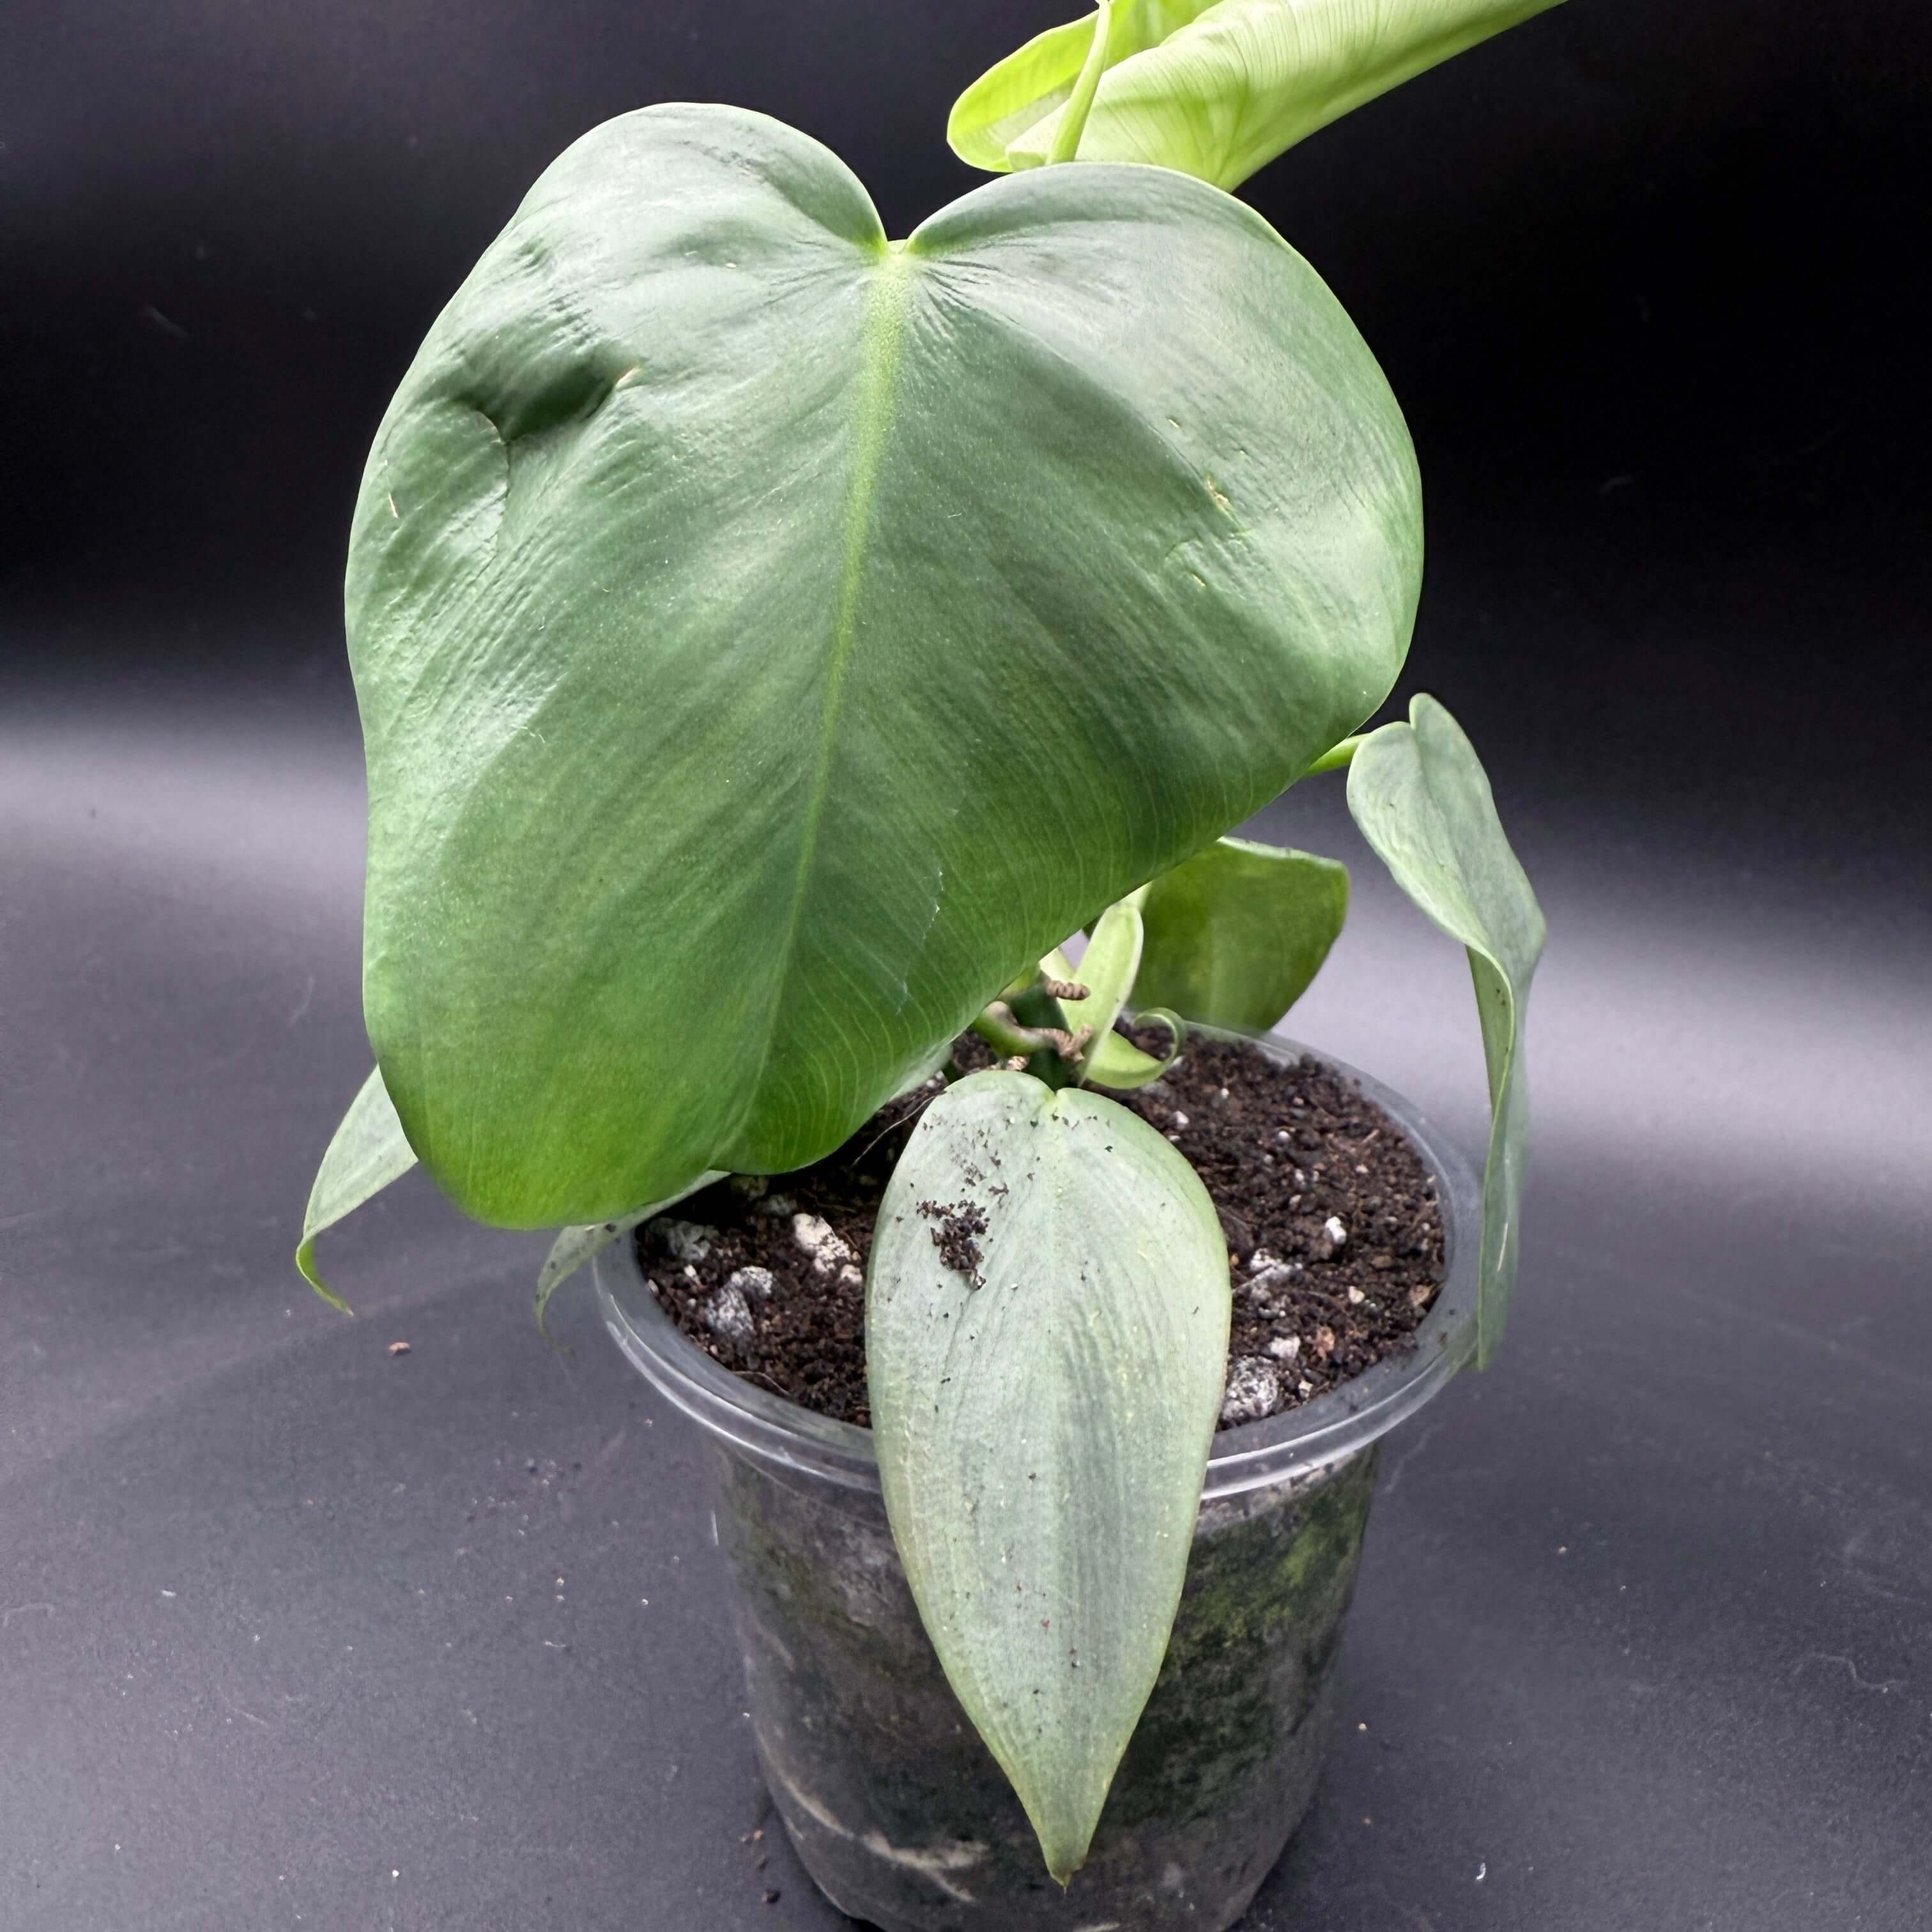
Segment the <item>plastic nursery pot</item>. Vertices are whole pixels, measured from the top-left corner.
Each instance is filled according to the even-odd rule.
[[[739,1378],[694,1346],[656,1304],[627,1240],[598,1259],[598,1293],[607,1326],[634,1365],[711,1438],[718,1534],[732,1570],[756,1744],[771,1795],[806,1867],[835,1906],[888,1932],[1220,1931],[1240,1916],[1312,1798],[1330,1729],[1333,1667],[1357,1571],[1381,1438],[1442,1388],[1470,1352],[1481,1202],[1475,1177],[1408,1103],[1367,1077],[1340,1067],[1400,1124],[1434,1175],[1444,1226],[1446,1278],[1412,1345],[1299,1409],[1219,1433],[1209,1463],[1184,1591],[1162,1672],[1117,1774],[1088,1861],[1064,1892],[1046,1874],[1034,1834],[1010,1786],[956,1701],[924,1631],[889,1532],[869,1431],[821,1416]],[[1292,1062],[1298,1049],[1270,1039],[1263,1049]]]

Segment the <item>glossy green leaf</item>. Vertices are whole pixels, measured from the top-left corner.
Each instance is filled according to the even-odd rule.
[[[626,1215],[590,1225],[567,1227],[560,1231],[539,1272],[535,1298],[535,1317],[540,1331],[544,1331],[548,1304],[559,1288],[595,1256],[640,1224],[725,1177],[722,1172],[714,1171],[703,1174],[676,1195]]]
[[[1373,358],[1319,278],[1251,210],[1186,178],[1155,170],[1059,167],[987,184],[889,246],[863,189],[827,150],[770,119],[725,107],[665,106],[628,115],[586,136],[545,173],[432,329],[378,433],[352,530],[346,606],[370,794],[364,1007],[390,1094],[425,1166],[466,1210],[505,1226],[596,1222],[674,1193],[704,1171],[784,1172],[832,1149],[1030,958],[1276,794],[1382,700],[1406,650],[1420,566],[1418,482],[1406,430]],[[1090,687],[1104,665],[1106,703],[1073,707],[1052,694]]]
[[[1174,168],[1230,190],[1290,146],[1406,80],[1556,3],[1556,0],[1115,0],[1102,75],[1077,143],[1078,160],[1146,163]],[[969,164],[996,172],[1034,167],[1054,158],[1076,83],[1096,35],[1094,15],[1041,34],[988,71],[958,100],[948,123],[950,144]]]
[[[1263,1033],[1278,1024],[1316,976],[1346,920],[1349,890],[1347,868],[1338,862],[1259,842],[1224,837],[1152,883],[1142,912],[1147,934],[1136,1000],[1172,1009],[1204,1024]]]
[[[1136,982],[1142,953],[1143,928],[1140,904],[1142,891],[1137,890],[1108,907],[1096,922],[1076,973],[1078,981],[1088,989],[1086,999],[1062,1000],[1070,1029],[1092,1028],[1092,1036],[1083,1060],[1090,1068],[1093,1053],[1103,1048]]]
[[[1226,1247],[1214,1205],[1192,1167],[1157,1132],[1114,1102],[1077,1088],[1051,1090],[1029,1075],[994,1070],[958,1082],[924,1112],[883,1199],[868,1271],[866,1336],[874,1433],[891,1527],[927,1630],[960,1702],[1012,1783],[1037,1832],[1051,1872],[1064,1882],[1082,1861],[1116,1767],[1158,1673],[1181,1587],[1223,1385],[1231,1309]],[[950,1265],[939,1243],[978,1221],[976,1274]]]
[[[1367,736],[1351,766],[1347,800],[1360,830],[1409,897],[1444,931],[1468,948],[1484,1048],[1492,1119],[1485,1173],[1478,1327],[1478,1362],[1486,1365],[1500,1337],[1518,1264],[1518,1222],[1528,1138],[1528,1099],[1522,1064],[1523,1021],[1533,972],[1545,942],[1545,921],[1531,886],[1502,829],[1487,778],[1468,740],[1450,713],[1433,698],[1418,694],[1412,703],[1409,723],[1390,724]]]
[[[296,1258],[299,1270],[323,1300],[346,1314],[352,1312],[324,1282],[316,1266],[314,1247],[317,1238],[411,1168],[417,1160],[392,1102],[380,1069],[371,1072],[332,1138],[312,1187]]]

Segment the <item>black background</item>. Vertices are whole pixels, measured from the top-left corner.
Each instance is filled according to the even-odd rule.
[[[470,1232],[412,1184],[337,1240],[362,1322],[338,1324],[292,1290],[284,1256],[314,1160],[368,1064],[355,1011],[360,784],[337,599],[350,506],[370,433],[429,320],[544,164],[598,119],[658,98],[732,99],[796,122],[850,162],[899,233],[972,181],[941,137],[958,88],[1061,7],[482,0],[465,4],[13,4],[0,24],[0,1928],[827,1924],[782,1846],[761,1874],[738,1840],[760,1817],[692,1444],[620,1371],[580,1305],[552,1356],[527,1331],[528,1244]],[[1928,1293],[1928,568],[1923,253],[1932,29],[1918,4],[1574,0],[1312,137],[1244,190],[1335,286],[1390,373],[1423,460],[1432,558],[1411,672],[1470,728],[1552,917],[1535,1030],[1540,1144],[1514,1346],[1392,1458],[1347,1654],[1351,1720],[1312,1822],[1256,1911],[1263,1928],[1915,1928],[1932,1918],[1932,1298]],[[1364,870],[1352,931],[1294,1024],[1480,1135],[1479,1066],[1456,962]],[[1331,793],[1277,808],[1270,830],[1354,855]]]

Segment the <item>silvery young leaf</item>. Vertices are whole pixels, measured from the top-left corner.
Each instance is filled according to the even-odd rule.
[[[320,1235],[414,1166],[416,1158],[392,1103],[380,1069],[372,1071],[339,1125],[325,1154],[308,1203],[296,1262],[301,1272],[323,1300],[346,1314],[351,1312],[346,1304],[325,1285],[316,1265],[315,1242]]]
[[[1116,0],[1105,55],[1106,66],[1078,139],[1078,160],[1148,163],[1181,170],[1228,190],[1304,137],[1417,74],[1556,4],[1556,0]],[[1092,14],[1034,38],[977,80],[955,104],[946,131],[953,150],[970,164],[997,172],[1035,167],[1048,160],[1095,33]]]
[[[1136,981],[1142,956],[1143,932],[1138,890],[1111,904],[1096,921],[1075,977],[1088,989],[1086,999],[1061,1001],[1070,1029],[1090,1026],[1094,1031],[1087,1058],[1090,1068],[1092,1054],[1114,1036],[1112,1030]]]
[[[1136,1000],[1169,1007],[1204,1024],[1263,1033],[1279,1023],[1317,974],[1345,920],[1349,891],[1347,870],[1340,862],[1258,842],[1225,837],[1151,883],[1143,909],[1146,937],[1136,990]]]
[[[539,1272],[535,1298],[535,1316],[539,1331],[545,1331],[547,1310],[552,1297],[566,1280],[622,1234],[726,1176],[713,1170],[700,1176],[677,1194],[624,1216],[597,1223],[568,1227],[560,1231]]]
[[[1322,281],[1252,211],[1186,177],[1150,168],[1059,167],[988,183],[890,244],[860,183],[826,148],[772,120],[730,108],[671,105],[628,115],[587,134],[546,172],[432,328],[379,430],[352,527],[346,606],[370,791],[364,1014],[391,1096],[424,1164],[464,1209],[501,1226],[596,1223],[673,1194],[705,1171],[785,1172],[835,1148],[1030,959],[1274,796],[1383,698],[1406,650],[1420,574],[1419,492],[1408,434],[1373,358]],[[1074,707],[1045,694],[1090,686],[1104,666],[1106,703]]]
[[[1500,1338],[1518,1262],[1518,1219],[1528,1138],[1528,1098],[1521,1061],[1524,1016],[1533,972],[1545,942],[1545,922],[1531,886],[1502,829],[1487,778],[1468,740],[1448,711],[1432,698],[1419,694],[1412,702],[1409,723],[1390,724],[1369,735],[1356,752],[1348,781],[1348,804],[1361,831],[1407,894],[1438,926],[1468,948],[1484,1048],[1492,1119],[1486,1167],[1478,1330],[1478,1363],[1486,1365]]]
[[[1011,1781],[1036,1830],[1050,1871],[1063,1882],[1082,1862],[1117,1765],[1156,1678],[1178,1600],[1224,1380],[1231,1307],[1226,1248],[1214,1207],[1198,1175],[1158,1132],[1114,1102],[1074,1087],[1054,1092],[1028,1074],[994,1070],[962,1079],[925,1111],[882,1201],[868,1273],[866,1333],[874,1434],[892,1532],[927,1630],[958,1700]]]

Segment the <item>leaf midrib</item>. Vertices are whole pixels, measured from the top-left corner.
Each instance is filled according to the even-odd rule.
[[[862,333],[866,374],[856,411],[852,466],[844,506],[838,588],[820,721],[816,761],[800,824],[799,855],[779,951],[781,963],[756,1077],[751,1083],[730,1138],[734,1145],[760,1103],[784,1009],[794,955],[808,900],[822,820],[830,790],[845,679],[855,640],[861,584],[884,454],[894,417],[898,375],[904,358],[904,323],[911,291],[910,248],[907,243],[883,243],[872,272],[874,279]]]

